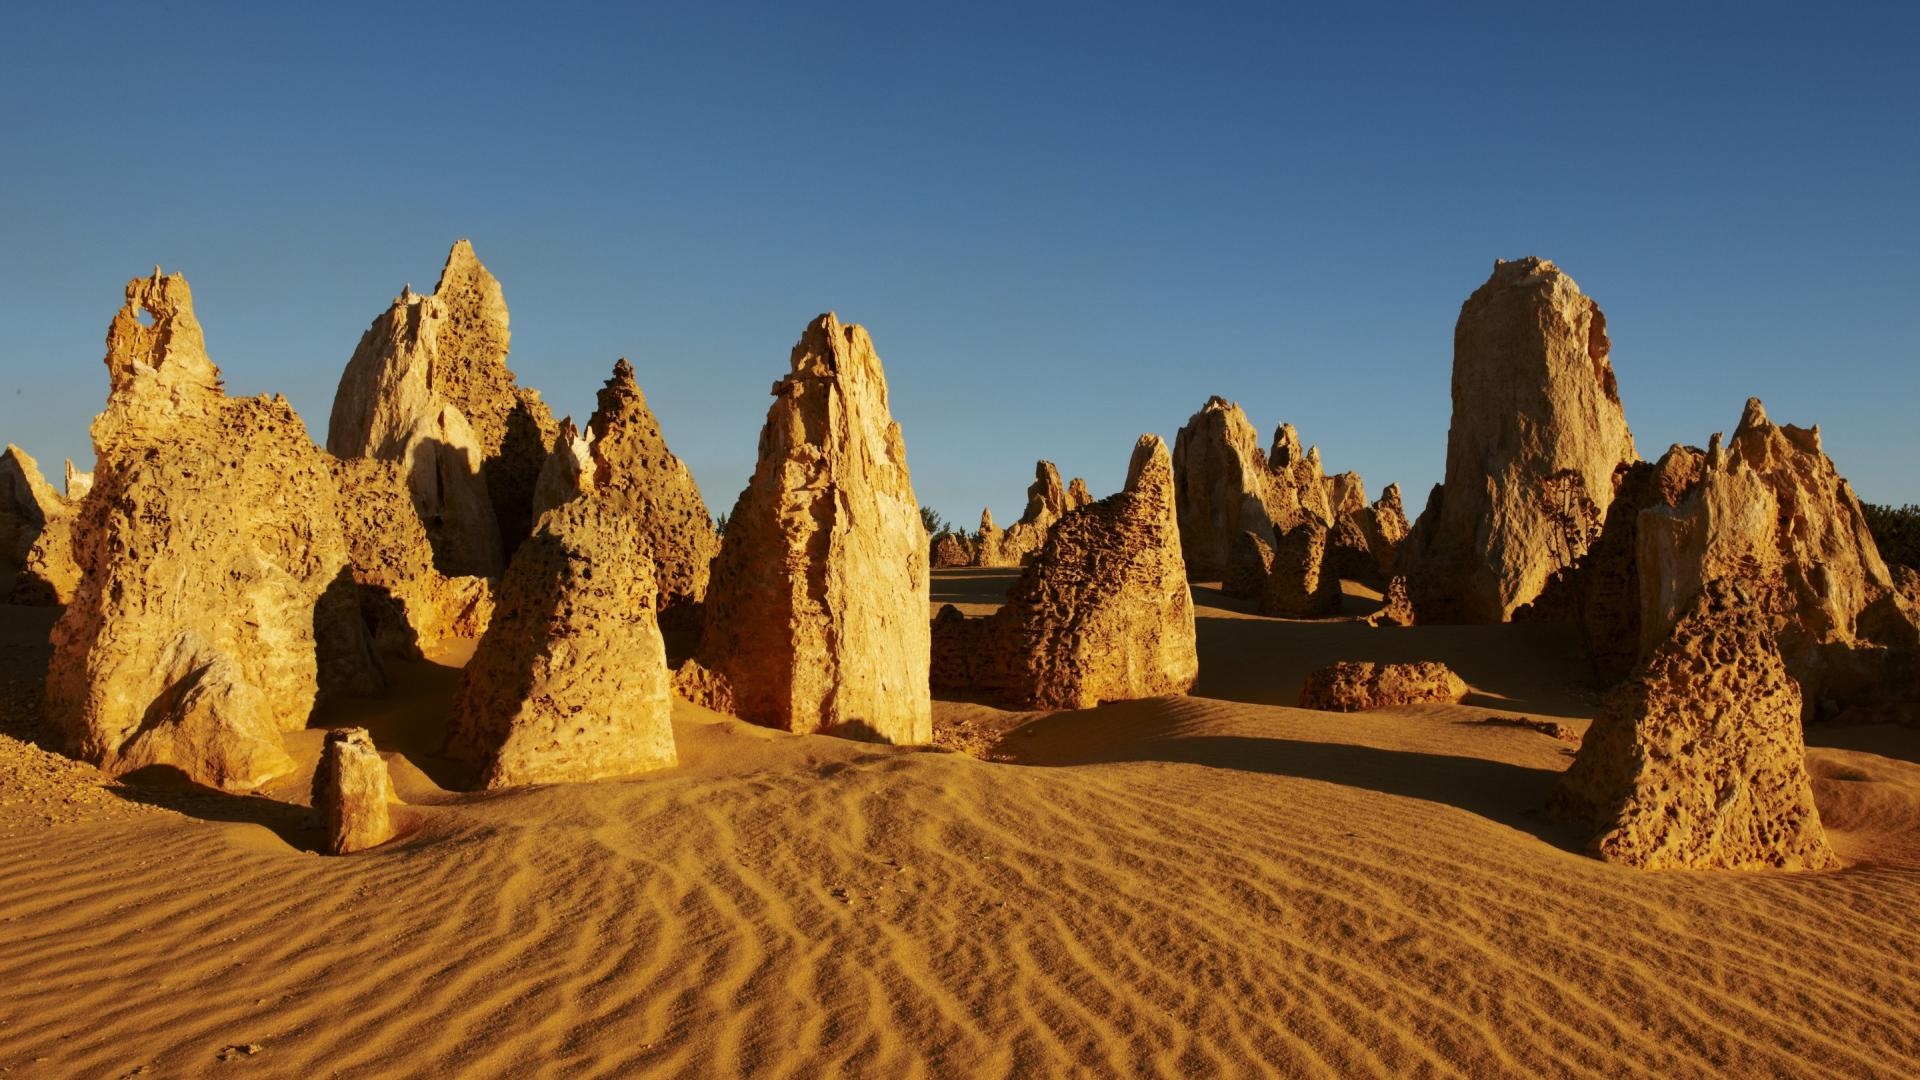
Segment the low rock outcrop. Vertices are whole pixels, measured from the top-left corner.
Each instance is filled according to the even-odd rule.
[[[1383,603],[1381,608],[1367,617],[1367,624],[1374,627],[1405,627],[1415,625],[1416,619],[1409,597],[1405,577],[1395,576],[1389,580],[1383,595]]]
[[[1765,580],[1715,581],[1696,591],[1688,609],[1634,676],[1611,693],[1555,794],[1552,807],[1557,815],[1593,830],[1592,851],[1605,860],[1643,868],[1820,869],[1838,865],[1821,825],[1805,763],[1800,695],[1775,646]]]
[[[627,507],[594,498],[580,498],[549,511],[514,556],[500,585],[493,619],[464,672],[447,747],[449,755],[475,766],[479,788],[587,780],[664,768],[676,762],[664,642],[653,609],[659,592],[636,518]]]
[[[1611,503],[1616,469],[1637,459],[1618,395],[1604,315],[1570,278],[1547,260],[1496,261],[1492,277],[1464,303],[1455,330],[1452,421],[1449,435],[1446,477],[1403,547],[1398,569],[1409,577],[1413,602],[1423,622],[1499,622],[1540,595],[1552,577],[1587,552]]]
[[[207,354],[185,279],[156,273],[133,281],[108,333],[109,399],[91,427],[98,463],[95,482],[74,524],[73,553],[83,573],[74,597],[54,629],[45,710],[73,753],[117,773],[156,763],[178,767],[195,781],[221,787],[248,789],[293,767],[280,744],[280,732],[305,726],[319,686],[315,624],[336,610],[321,601],[350,564],[337,488],[325,458],[283,397],[228,398]],[[337,631],[350,640],[358,620]]]
[[[936,617],[934,680],[939,686],[989,695],[1017,708],[1088,708],[1100,702],[1185,693],[1198,675],[1194,616],[1180,544],[1171,456],[1158,436],[1141,437],[1130,461],[1125,490],[1113,497],[1070,512],[1054,524],[1043,547],[993,615],[969,620],[949,604]]]
[[[826,314],[812,321],[791,353],[790,374],[775,385],[754,474],[730,514],[708,590],[706,622],[693,658],[676,673],[675,687],[690,699],[764,725],[796,732],[825,732],[903,744],[930,742],[928,537],[913,493],[902,432],[890,415],[884,369],[865,330]]]
[[[947,568],[968,567],[974,565],[975,553],[966,539],[958,534],[947,532],[940,535],[932,540],[931,553],[931,565],[936,568]]]
[[[323,849],[327,854],[342,855],[373,848],[392,839],[395,834],[389,806],[398,801],[385,762],[376,749],[369,732],[362,728],[328,730],[311,786],[311,803],[324,831]]]
[[[1386,663],[1343,661],[1311,673],[1302,688],[1299,707],[1326,711],[1351,712],[1420,704],[1452,704],[1462,701],[1468,692],[1467,683],[1440,662]]]

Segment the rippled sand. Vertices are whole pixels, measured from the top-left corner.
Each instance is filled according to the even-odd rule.
[[[151,778],[123,789],[0,735],[0,1071],[19,1076],[1064,1075],[1913,1076],[1920,1061],[1920,732],[1896,728],[1816,729],[1812,759],[1821,809],[1848,868],[1825,874],[1644,873],[1601,865],[1535,812],[1571,754],[1567,742],[1481,720],[1524,713],[1584,726],[1594,706],[1571,638],[1544,627],[1370,629],[1348,622],[1293,623],[1254,618],[1200,588],[1202,678],[1195,695],[1039,717],[954,701],[936,704],[936,725],[991,761],[942,749],[904,750],[764,731],[682,705],[675,715],[683,765],[638,779],[474,796],[443,791],[434,747],[457,671],[421,664],[389,700],[349,703],[322,719],[370,724],[394,768],[409,832],[390,846],[346,859],[313,856],[302,775],[258,799],[216,795]],[[1476,687],[1467,705],[1336,716],[1287,708],[1306,670],[1338,658],[1446,659]],[[47,613],[4,608],[5,732],[33,736]],[[941,573],[935,597],[990,607],[1009,574]],[[292,740],[310,767],[320,732]]]

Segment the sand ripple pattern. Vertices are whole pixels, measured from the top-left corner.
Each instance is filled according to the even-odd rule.
[[[253,1076],[513,1075],[1200,1076],[1912,1075],[1920,1058],[1920,868],[1876,860],[1822,875],[1641,873],[1595,863],[1530,815],[1565,760],[1562,744],[1530,732],[1484,727],[1467,708],[1343,717],[1192,698],[1109,707],[1041,720],[1023,740],[1023,765],[757,732],[732,723],[683,722],[687,767],[634,781],[538,789],[420,808],[413,835],[393,848],[337,860],[302,853],[263,825],[159,815],[0,836],[0,1064],[23,1076],[209,1076],[225,1047],[258,1045],[244,1067]],[[1865,754],[1869,778],[1831,751],[1822,785],[1878,783],[1866,807],[1920,807],[1920,767]]]

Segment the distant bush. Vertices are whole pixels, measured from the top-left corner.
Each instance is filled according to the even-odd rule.
[[[725,512],[720,512],[714,519],[714,526],[716,534],[723,535],[726,530],[729,518],[729,513]]]
[[[952,531],[950,523],[932,508],[928,506],[922,505],[919,510],[924,526],[929,536],[936,538]]]
[[[1895,507],[1863,503],[1867,524],[1882,557],[1886,561],[1920,569],[1920,506],[1910,505]]]

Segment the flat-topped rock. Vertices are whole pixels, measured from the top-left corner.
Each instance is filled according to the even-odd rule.
[[[1453,704],[1464,699],[1468,691],[1467,683],[1440,662],[1387,663],[1343,661],[1311,673],[1302,689],[1299,707],[1326,711],[1351,712],[1420,704]]]

